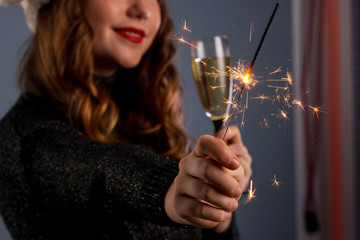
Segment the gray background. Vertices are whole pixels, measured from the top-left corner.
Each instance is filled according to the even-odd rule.
[[[291,109],[285,109],[290,115],[290,120],[284,121],[270,115],[280,110],[282,106],[265,102],[261,104],[257,101],[250,99],[248,108],[245,115],[246,127],[241,129],[243,139],[253,158],[253,180],[257,190],[254,201],[240,206],[237,212],[238,225],[243,239],[294,239],[294,169],[293,150],[293,122]],[[237,60],[241,59],[248,63],[251,61],[276,1],[270,0],[167,0],[169,8],[175,27],[175,33],[182,35],[188,40],[211,35],[228,35],[232,61],[235,65]],[[22,46],[30,34],[25,24],[22,9],[18,6],[0,9],[0,118],[6,113],[18,96],[18,91],[15,83],[18,61],[22,54]],[[291,69],[291,0],[279,0],[280,7],[252,72],[265,79],[285,77],[285,72],[270,77],[269,73],[282,65],[282,70]],[[213,134],[213,127],[211,122],[204,114],[193,85],[189,59],[189,47],[179,43],[178,48],[178,54],[175,60],[185,89],[184,104],[186,119],[186,128],[189,134],[196,138],[204,134]],[[262,86],[249,92],[250,96],[255,96],[261,94],[270,95],[274,92]],[[0,240],[6,240],[11,239],[5,227],[0,221]],[[279,189],[270,187],[274,173],[282,183]],[[263,116],[269,119],[270,129],[259,126]],[[254,21],[254,31],[252,35],[252,42],[249,44],[249,33],[250,21]],[[188,23],[191,33],[182,31],[182,26],[184,19]]]

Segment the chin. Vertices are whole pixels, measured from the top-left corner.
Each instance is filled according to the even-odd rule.
[[[119,66],[122,68],[128,68],[126,69],[134,68],[139,65],[139,64],[141,60],[141,58],[139,59],[133,59],[125,61],[119,61]]]

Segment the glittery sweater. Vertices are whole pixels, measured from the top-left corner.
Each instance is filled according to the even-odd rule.
[[[167,190],[179,171],[177,163],[167,158],[135,145],[113,145],[89,140],[81,131],[74,129],[62,115],[58,113],[45,101],[30,101],[21,97],[0,123],[0,212],[14,240],[41,239],[195,239],[235,239],[236,229],[234,222],[226,233],[217,235],[210,230],[204,230],[174,223],[167,216],[164,210],[164,200]]]

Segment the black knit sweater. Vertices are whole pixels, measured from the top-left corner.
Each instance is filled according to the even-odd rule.
[[[20,98],[13,108],[0,122],[0,211],[11,234],[14,239],[159,239],[233,239],[236,231],[234,223],[226,234],[216,235],[209,230],[188,227],[174,223],[167,216],[164,210],[164,198],[168,188],[178,173],[178,166],[176,162],[138,146],[130,145],[113,145],[89,140],[82,132],[75,129],[59,114],[44,101],[31,101]]]

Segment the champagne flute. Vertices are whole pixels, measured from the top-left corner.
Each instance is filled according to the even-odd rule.
[[[195,40],[191,41],[190,50],[192,71],[195,85],[200,99],[206,115],[208,117],[212,120],[216,133],[221,127],[224,119],[229,110],[229,106],[228,102],[232,92],[232,81],[229,74],[230,62],[230,51],[228,45],[227,36],[214,36],[212,37],[207,37],[200,40]]]

